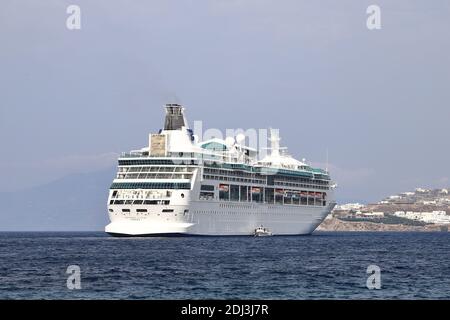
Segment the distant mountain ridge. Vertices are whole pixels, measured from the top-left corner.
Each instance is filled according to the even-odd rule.
[[[19,191],[0,193],[0,231],[102,231],[108,222],[107,207],[108,190],[116,172],[116,168],[112,167],[111,169],[90,173],[74,174],[44,185]]]

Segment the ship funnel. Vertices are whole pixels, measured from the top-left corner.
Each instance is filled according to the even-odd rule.
[[[165,122],[164,126],[164,130],[179,130],[183,128],[181,127],[186,127],[187,129],[187,122],[184,116],[184,109],[181,105],[177,104],[167,104],[165,105],[166,113]]]

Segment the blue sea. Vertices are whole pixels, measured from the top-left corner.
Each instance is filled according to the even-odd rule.
[[[0,233],[0,299],[450,299],[450,233],[342,233],[320,232],[311,236],[254,238],[250,237],[127,238],[113,238],[100,233]],[[376,265],[380,268],[381,290],[369,290],[366,285],[368,265]],[[73,265],[79,266],[81,290],[68,290],[67,285],[67,268]]]

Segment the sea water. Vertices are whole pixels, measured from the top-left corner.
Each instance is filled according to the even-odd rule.
[[[250,237],[124,238],[112,238],[101,232],[85,233],[0,233],[0,299],[450,299],[450,233],[344,233],[318,232],[311,236],[254,238]],[[379,266],[380,290],[369,290],[366,280],[372,275],[366,272],[369,266]],[[69,285],[74,276],[78,277],[80,290]],[[79,266],[79,274],[72,274]]]

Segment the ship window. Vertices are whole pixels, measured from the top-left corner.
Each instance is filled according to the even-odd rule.
[[[268,203],[274,203],[274,189],[270,188],[266,188],[265,191],[265,202]]]
[[[127,213],[131,212],[130,211],[130,209],[122,209],[122,212]]]
[[[214,185],[202,185],[201,187],[201,191],[214,191],[215,187],[214,189]]]
[[[237,185],[231,185],[230,188],[230,200],[233,201],[239,201],[239,186]]]
[[[190,189],[190,183],[154,183],[142,182],[140,183],[114,183],[111,185],[111,189]]]
[[[220,143],[216,142],[208,142],[210,143],[206,143],[201,146],[204,149],[215,151],[227,151],[228,149],[225,144]]]
[[[136,200],[135,199],[134,204],[140,205],[141,204],[143,204],[143,200]]]
[[[229,189],[229,185],[224,184],[220,184],[219,187],[219,199],[222,200],[229,201],[229,196],[230,194]]]
[[[252,201],[255,202],[263,202],[263,188],[259,187],[251,187],[251,193]]]
[[[113,209],[109,209],[109,213],[110,211],[111,213],[115,211]]]
[[[213,200],[214,198],[214,192],[200,192],[200,194],[199,199],[202,200]]]
[[[146,213],[147,211],[147,209],[137,209],[136,211],[139,213]]]
[[[282,189],[276,189],[275,192],[275,203],[278,204],[283,204],[283,198],[284,190]]]
[[[247,192],[248,192],[247,190],[247,186],[240,186],[240,200],[245,202],[248,201]]]
[[[292,192],[290,191],[286,191],[285,189],[284,200],[284,204],[292,204]]]
[[[162,212],[165,213],[171,213],[175,211],[172,209],[163,209]]]

